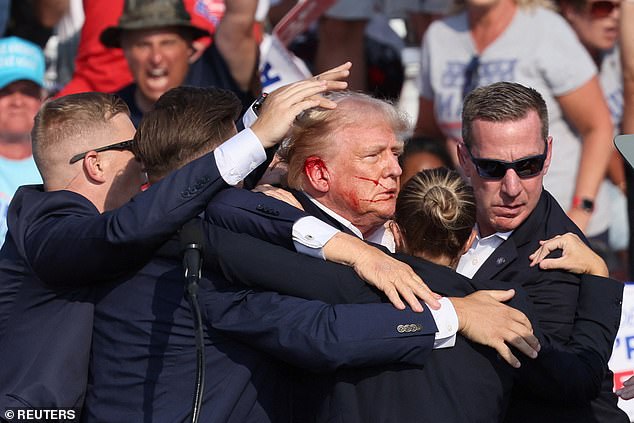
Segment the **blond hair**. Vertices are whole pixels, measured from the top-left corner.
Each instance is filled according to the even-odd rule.
[[[396,205],[396,211],[394,219],[402,235],[406,252],[415,255],[421,255],[426,258],[447,257],[454,259],[459,258],[476,222],[476,207],[473,189],[462,178],[457,172],[444,168],[424,170],[412,177],[399,194]]]

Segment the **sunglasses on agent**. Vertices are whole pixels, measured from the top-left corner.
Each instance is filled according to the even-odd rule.
[[[71,158],[69,163],[73,164],[85,158],[85,157],[90,151],[101,152],[111,150],[125,150],[132,151],[134,140],[127,140],[116,143],[102,147],[97,148],[75,155]]]
[[[503,179],[509,169],[511,169],[522,179],[534,177],[542,172],[548,151],[548,144],[545,140],[545,150],[543,154],[528,157],[510,162],[500,160],[492,159],[477,158],[473,156],[468,146],[464,145],[469,155],[472,162],[473,162],[480,177],[484,179],[497,180]]]

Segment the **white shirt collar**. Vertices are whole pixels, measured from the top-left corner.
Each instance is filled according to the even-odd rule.
[[[386,247],[391,252],[395,252],[395,241],[391,231],[387,229],[387,223],[375,231],[366,239],[358,228],[351,223],[351,222],[330,209],[324,205],[307,193],[304,192],[308,199],[324,212],[340,223],[360,238]]]

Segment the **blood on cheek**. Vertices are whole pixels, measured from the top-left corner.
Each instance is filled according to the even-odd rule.
[[[380,186],[385,189],[389,189],[387,187],[380,183],[380,181],[378,180],[373,179],[364,177],[356,176],[354,177],[357,179],[358,179],[371,182],[376,186]]]
[[[354,176],[354,178],[364,181],[367,181],[373,183],[375,187],[378,186],[382,187],[382,188],[386,189],[388,188],[379,182],[381,181],[373,179],[359,176]],[[378,202],[384,201],[386,200],[365,199],[356,199],[355,197],[356,202],[367,202],[373,203]]]

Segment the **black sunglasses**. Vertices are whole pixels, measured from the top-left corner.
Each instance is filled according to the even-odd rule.
[[[69,163],[73,164],[80,160],[84,159],[86,155],[91,151],[100,152],[111,150],[125,150],[132,151],[132,147],[135,140],[127,140],[123,141],[103,147],[92,149],[88,151],[75,155],[71,158]]]
[[[547,142],[545,140],[545,150],[543,154],[528,157],[511,162],[492,159],[475,158],[472,154],[468,146],[465,147],[480,176],[485,179],[494,179],[498,180],[503,178],[509,169],[513,169],[520,178],[529,178],[538,175],[542,170],[547,156],[548,148]]]
[[[589,13],[592,19],[597,19],[604,18],[610,16],[614,10],[620,7],[620,3],[615,1],[603,1],[599,1],[593,2],[589,4]]]

